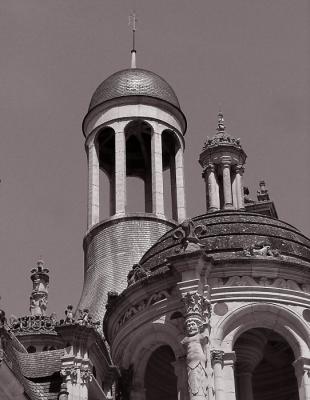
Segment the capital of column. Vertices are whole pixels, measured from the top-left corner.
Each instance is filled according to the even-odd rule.
[[[306,373],[310,376],[310,358],[300,357],[292,363],[295,369],[296,375],[298,377],[300,377]]]
[[[223,364],[224,358],[224,351],[220,350],[211,350],[211,361],[212,365],[216,364],[217,363]]]
[[[202,175],[203,178],[207,178],[210,173],[213,172],[214,174],[215,170],[215,165],[212,163],[210,163],[206,165],[203,170]]]
[[[244,172],[244,166],[242,165],[238,165],[235,167],[235,171],[237,175],[238,174],[242,176]]]
[[[222,170],[226,168],[229,168],[230,170],[231,166],[231,162],[229,161],[222,161],[220,165],[221,165],[222,169]]]
[[[182,299],[183,303],[185,307],[185,326],[188,336],[192,336],[198,333],[198,332],[202,327],[209,319],[211,314],[211,308],[210,303],[205,297],[201,295],[196,292],[192,293],[188,292]]]

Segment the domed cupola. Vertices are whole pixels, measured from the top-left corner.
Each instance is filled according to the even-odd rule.
[[[85,146],[88,160],[88,216],[87,233],[84,240],[85,262],[85,282],[79,308],[87,308],[96,319],[103,318],[108,291],[122,291],[127,285],[126,277],[133,264],[137,263],[145,252],[164,234],[186,218],[183,163],[184,141],[184,134],[186,130],[186,120],[174,91],[164,79],[155,73],[144,69],[136,68],[135,50],[133,50],[131,68],[119,71],[111,75],[100,84],[92,96],[88,111],[83,122],[83,131],[86,138]],[[129,188],[131,178],[143,185],[142,193],[132,198]],[[102,190],[102,178],[104,174],[110,190]],[[104,215],[104,202],[109,204],[109,216]],[[139,203],[135,209],[130,208],[133,203]],[[169,178],[164,181],[164,175]],[[167,201],[169,195],[171,200]]]
[[[226,132],[226,128],[224,122],[223,114],[220,112],[218,115],[218,123],[217,132],[212,138],[208,138],[200,155],[199,161],[203,168],[203,177],[206,183],[207,207],[207,212],[211,212],[221,210],[244,210],[244,200],[242,180],[243,170],[243,166],[247,157],[240,144],[240,140],[232,136]]]

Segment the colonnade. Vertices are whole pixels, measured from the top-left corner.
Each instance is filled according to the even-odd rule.
[[[203,175],[206,185],[207,207],[207,212],[217,211],[223,209],[235,209],[242,210],[244,209],[243,188],[242,180],[244,169],[242,165],[233,165],[227,161],[219,164],[209,163],[204,170]]]
[[[151,137],[151,171],[145,171],[145,210],[140,210],[154,214],[160,218],[165,218],[164,201],[163,164],[162,135],[162,131],[158,130],[153,130]],[[121,216],[126,214],[126,176],[130,175],[130,171],[126,171],[126,140],[125,125],[120,128],[119,123],[115,130],[115,159],[114,172],[110,177],[110,193],[111,215]],[[96,139],[97,135],[93,135],[87,143],[88,167],[88,229],[100,222],[99,185],[99,168],[100,160],[99,147]],[[186,218],[185,205],[184,171],[183,150],[183,144],[179,143],[175,147],[174,153],[170,155],[171,190],[172,200],[172,218],[180,222]]]

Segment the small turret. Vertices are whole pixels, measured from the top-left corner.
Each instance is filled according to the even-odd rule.
[[[207,207],[207,212],[211,212],[221,210],[228,210],[233,209],[240,210],[244,210],[244,203],[242,177],[244,170],[243,166],[246,159],[246,155],[241,146],[240,139],[235,138],[227,133],[222,112],[219,112],[218,119],[217,133],[212,138],[208,138],[200,155],[199,161],[203,168],[203,177],[206,183]]]
[[[41,315],[45,316],[47,307],[48,298],[49,270],[44,267],[44,261],[38,259],[37,266],[31,270],[31,279],[33,283],[33,286],[30,298],[30,308],[29,308],[31,315],[35,316],[37,315]]]

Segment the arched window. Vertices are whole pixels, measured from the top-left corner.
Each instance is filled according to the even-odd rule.
[[[177,400],[178,397],[177,392],[177,380],[172,363],[175,361],[175,356],[170,346],[164,345],[157,348],[151,355],[147,363],[144,381],[144,385],[146,392],[146,400],[157,400],[161,399],[168,400]]]
[[[115,163],[115,131],[110,127],[105,127],[98,132],[96,139],[97,150],[98,154],[100,171],[99,176],[99,206],[100,220],[101,220],[115,213],[115,189],[114,185]]]
[[[152,212],[152,183],[151,148],[151,141],[152,129],[150,125],[144,121],[138,119],[130,122],[125,128],[126,150],[126,177],[127,201],[126,212],[135,212],[139,211]]]

